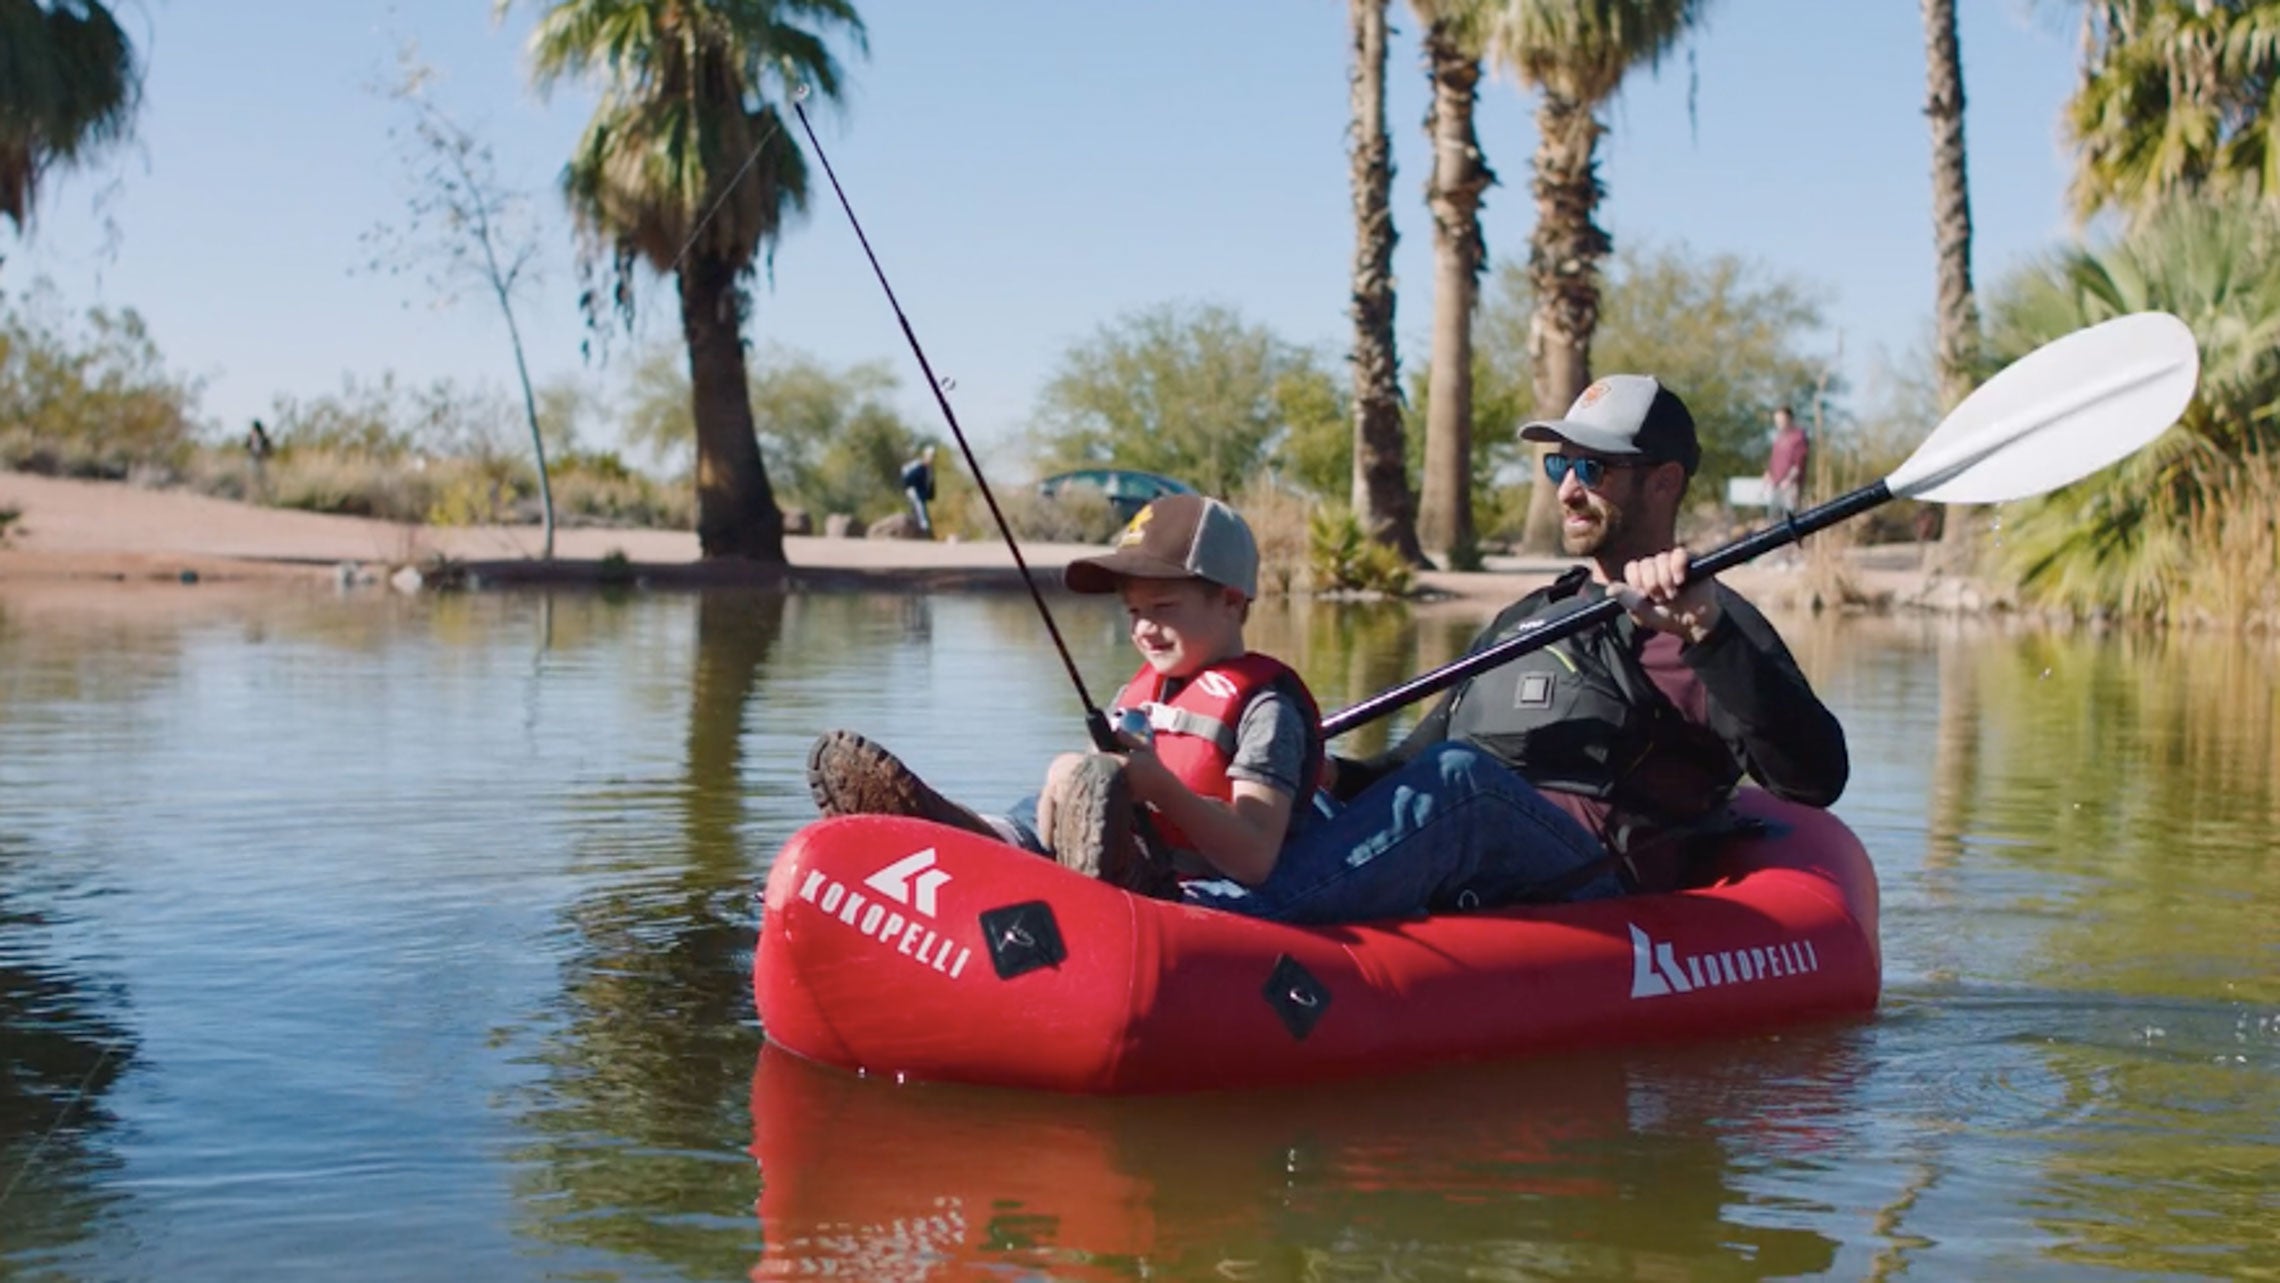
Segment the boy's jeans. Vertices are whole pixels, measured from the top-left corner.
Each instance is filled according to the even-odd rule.
[[[1461,742],[1435,744],[1332,814],[1309,814],[1287,841],[1267,881],[1249,889],[1228,879],[1188,883],[1183,894],[1187,902],[1261,918],[1305,925],[1350,923],[1511,904],[1605,856],[1604,848],[1574,819],[1548,802],[1526,781],[1491,757]],[[1558,899],[1585,900],[1621,894],[1621,884],[1611,866]]]
[[[1459,741],[1433,745],[1343,807],[1317,792],[1313,808],[1292,817],[1292,830],[1267,881],[1254,888],[1226,879],[1188,882],[1183,894],[1187,903],[1303,926],[1354,923],[1516,903],[1605,855],[1604,849],[1582,826],[1497,760]],[[1035,828],[1035,798],[1030,796],[1001,818],[1022,848],[1044,853]],[[1622,894],[1612,866],[1558,899],[1583,901]]]

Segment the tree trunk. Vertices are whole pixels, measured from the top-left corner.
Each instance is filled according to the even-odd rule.
[[[683,329],[689,356],[696,440],[697,531],[703,558],[735,557],[778,563],[784,562],[783,525],[759,452],[750,405],[741,332],[741,300],[735,284],[735,269],[709,255],[691,254],[679,271]]]
[[[1364,532],[1375,541],[1393,548],[1414,565],[1424,562],[1415,527],[1414,506],[1406,472],[1406,448],[1399,393],[1392,261],[1396,238],[1390,207],[1392,167],[1385,109],[1386,0],[1348,0],[1353,37],[1351,171],[1356,234],[1351,314],[1355,326],[1352,360],[1354,432],[1352,455],[1351,505]]]
[[[695,652],[690,672],[689,716],[685,753],[682,856],[695,868],[716,871],[732,867],[743,856],[739,833],[746,816],[747,789],[743,777],[744,726],[762,677],[783,633],[787,599],[779,593],[728,594],[706,593],[697,598]]]
[[[1465,48],[1448,22],[1429,23],[1424,44],[1434,95],[1425,123],[1433,148],[1433,168],[1426,193],[1434,221],[1435,274],[1431,364],[1428,383],[1427,433],[1418,535],[1425,548],[1450,565],[1469,564],[1477,555],[1471,508],[1472,345],[1471,326],[1485,252],[1478,216],[1484,190],[1496,180],[1482,159],[1473,121],[1480,67],[1477,54]]]
[[[1929,798],[1926,815],[1926,871],[1952,876],[1963,857],[1965,838],[1973,831],[1980,778],[1980,713],[1978,695],[1979,650],[1953,624],[1937,643],[1938,697]],[[1930,891],[1952,890],[1952,883],[1945,877],[1926,886]]]
[[[1539,141],[1534,163],[1533,192],[1538,210],[1528,269],[1536,308],[1530,332],[1535,418],[1562,417],[1592,379],[1590,349],[1600,307],[1598,264],[1611,250],[1611,239],[1593,220],[1603,190],[1596,172],[1596,143],[1603,129],[1589,106],[1546,89],[1541,92],[1537,112]],[[1558,518],[1554,487],[1541,483],[1540,469],[1534,476],[1522,543],[1529,551],[1556,551]]]
[[[535,396],[510,299],[505,288],[499,288],[497,293],[508,327],[533,445],[542,503],[543,531],[541,560],[551,561],[555,555],[556,518],[542,432],[535,402]]]
[[[1971,218],[1967,183],[1963,88],[1954,0],[1922,0],[1927,56],[1927,115],[1931,124],[1933,205],[1937,259],[1937,364],[1943,410],[1953,408],[1973,390],[1979,347],[1979,322],[1971,278]],[[1957,570],[1968,557],[1975,523],[1966,509],[1948,512],[1943,537],[1949,568]]]

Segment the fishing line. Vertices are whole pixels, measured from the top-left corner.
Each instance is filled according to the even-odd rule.
[[[740,182],[756,161],[767,144],[780,130],[781,120],[779,115],[755,145],[735,174],[723,188],[720,195],[698,221],[674,259],[668,272],[677,272],[682,262],[705,228],[733,193]]]
[[[125,1039],[122,1035],[107,1042],[80,1081],[77,1088],[64,1104],[48,1127],[41,1134],[5,1188],[0,1188],[0,1207],[5,1205],[24,1178],[31,1170],[50,1140],[64,1124],[88,1094],[95,1077]]]
[[[1092,700],[991,489],[945,395],[943,381],[936,376],[860,224],[828,158],[814,132],[802,104],[808,92],[803,84],[792,93],[792,106],[888,300],[911,349],[967,463],[982,496],[1009,550],[1084,708],[1086,729],[1095,746],[1108,753],[1126,750],[1113,734],[1105,716]]]

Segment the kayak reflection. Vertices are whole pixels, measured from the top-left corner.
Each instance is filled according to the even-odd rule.
[[[1780,1277],[1827,1270],[1838,1250],[1794,1192],[1853,1145],[1851,1087],[1861,1068],[1854,1031],[1826,1030],[1786,1040],[1445,1071],[1295,1091],[1107,1099],[865,1079],[765,1048],[754,1074],[752,1105],[765,1251],[753,1277],[823,1276],[923,1280],[1039,1274],[1055,1278],[1462,1276],[1520,1270],[1530,1277]]]

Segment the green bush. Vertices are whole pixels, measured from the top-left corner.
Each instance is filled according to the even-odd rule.
[[[169,470],[179,467],[192,449],[195,429],[191,416],[199,390],[197,383],[168,372],[139,315],[132,310],[89,309],[77,324],[58,318],[53,288],[42,281],[29,294],[0,304],[0,426],[0,466],[53,475],[124,479],[138,464]]]
[[[1316,510],[1309,520],[1309,563],[1316,592],[1371,592],[1394,596],[1406,595],[1413,583],[1413,570],[1397,551],[1367,538],[1354,513],[1342,507],[1328,507]]]

